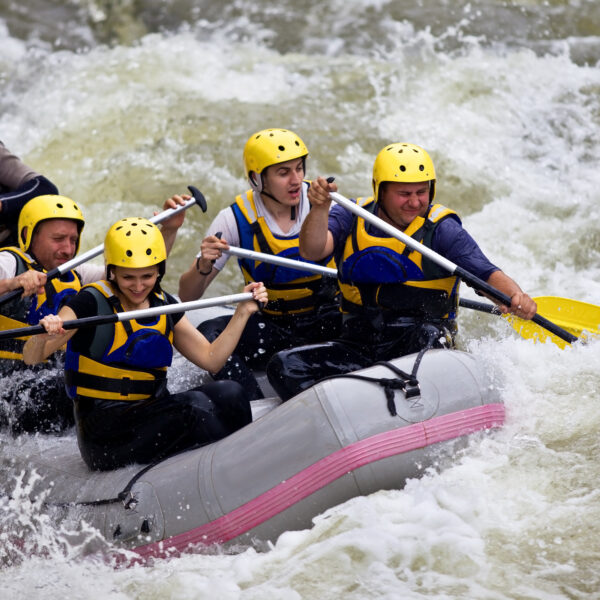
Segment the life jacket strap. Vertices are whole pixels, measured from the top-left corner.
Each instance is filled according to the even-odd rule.
[[[149,397],[159,397],[165,392],[167,384],[166,373],[162,372],[155,373],[156,378],[152,380],[138,380],[125,376],[121,378],[117,379],[108,378],[92,374],[78,372],[71,370],[65,370],[65,382],[68,387],[82,387],[99,391],[117,393],[123,397],[122,400],[129,400],[130,395],[145,395]]]

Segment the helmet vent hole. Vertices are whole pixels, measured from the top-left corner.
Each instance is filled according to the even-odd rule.
[[[141,232],[143,235],[147,235],[147,232],[143,230],[141,230]]]
[[[150,256],[152,253],[151,247],[150,249],[149,247],[146,251],[146,255]]]
[[[420,164],[422,165],[419,165],[419,169],[420,171],[424,171],[425,169],[424,165]]]
[[[58,206],[56,207],[61,209],[63,208],[63,204],[59,203],[58,202],[56,206]]]
[[[406,171],[406,167],[403,165],[400,166],[400,171],[404,172]]]
[[[278,148],[281,151],[285,151],[285,147],[283,145],[279,145]]]
[[[117,231],[123,228],[121,227],[123,226],[118,226],[116,229]]]
[[[129,237],[131,235],[131,231],[127,231],[125,235]]]
[[[131,223],[132,226],[136,226],[139,224],[136,222]]]
[[[126,254],[128,257],[132,257],[133,254],[131,250],[127,250],[126,253]]]
[[[296,140],[295,139],[295,144],[298,148],[300,145],[300,143]]]

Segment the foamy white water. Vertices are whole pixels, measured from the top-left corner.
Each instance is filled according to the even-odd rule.
[[[368,195],[374,154],[389,141],[411,141],[429,149],[437,166],[439,201],[456,209],[487,255],[533,295],[555,295],[600,304],[599,168],[600,15],[596,2],[466,3],[356,1],[296,4],[291,2],[205,2],[200,9],[187,2],[121,4],[76,2],[64,6],[25,0],[22,11],[0,4],[0,139],[82,205],[87,219],[81,250],[100,244],[109,223],[125,215],[150,215],[171,194],[195,184],[209,200],[208,214],[189,213],[170,261],[166,287],[175,292],[179,273],[192,261],[207,223],[244,187],[240,153],[250,132],[277,125],[298,131],[310,149],[308,176],[334,175],[344,196]],[[456,455],[441,454],[437,467],[399,491],[382,492],[338,506],[317,518],[311,530],[285,533],[267,553],[245,548],[235,554],[213,551],[120,571],[101,558],[110,551],[88,531],[87,546],[72,545],[68,527],[57,531],[37,506],[26,501],[27,480],[18,484],[14,499],[0,501],[0,598],[222,598],[226,599],[371,598],[446,598],[517,599],[600,598],[599,498],[598,493],[600,342],[564,350],[523,340],[500,318],[462,311],[460,344],[482,358],[508,410],[504,429],[473,438],[468,448]],[[241,278],[233,265],[210,288],[214,296],[241,290]],[[194,377],[178,363],[171,376],[177,386]]]

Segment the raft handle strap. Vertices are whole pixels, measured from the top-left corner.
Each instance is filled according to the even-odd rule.
[[[61,507],[84,506],[95,506],[118,503],[122,503],[125,509],[135,509],[137,502],[137,497],[131,491],[132,487],[144,474],[164,461],[178,455],[188,451],[205,445],[210,442],[205,443],[200,443],[170,455],[164,456],[140,469],[129,481],[123,489],[116,497],[89,501],[84,501],[57,503],[45,502],[44,506]]]
[[[395,390],[401,390],[404,394],[406,399],[416,397],[420,395],[420,390],[419,383],[415,376],[416,369],[413,369],[413,374],[406,373],[392,364],[385,361],[381,361],[373,364],[384,366],[393,371],[398,377],[393,379],[387,378],[378,378],[350,373],[342,373],[329,376],[320,379],[314,384],[329,380],[340,378],[349,378],[379,384],[383,389],[386,397],[388,410],[391,416],[397,416],[397,412],[395,402]]]
[[[403,391],[406,399],[419,397],[421,393],[419,382],[417,378],[417,373],[423,357],[426,352],[434,347],[440,332],[437,328],[426,328],[427,342],[419,352],[415,360],[412,371],[409,375],[388,361],[377,361],[373,366],[378,365],[387,367],[397,375],[398,379],[380,378],[374,378],[366,376],[349,373],[345,373],[333,375],[320,379],[316,383],[331,379],[342,377],[362,380],[376,383],[382,386],[387,400],[387,406],[391,416],[396,416],[397,412],[394,398],[395,394],[394,391],[398,389]]]

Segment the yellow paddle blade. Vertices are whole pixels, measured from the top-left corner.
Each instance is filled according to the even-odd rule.
[[[562,328],[576,336],[586,339],[596,335],[600,335],[600,306],[565,298],[550,296],[534,298],[538,306],[538,313]],[[524,320],[512,315],[505,315],[513,328],[524,338],[544,342],[547,338],[562,349],[569,343],[529,320]]]

